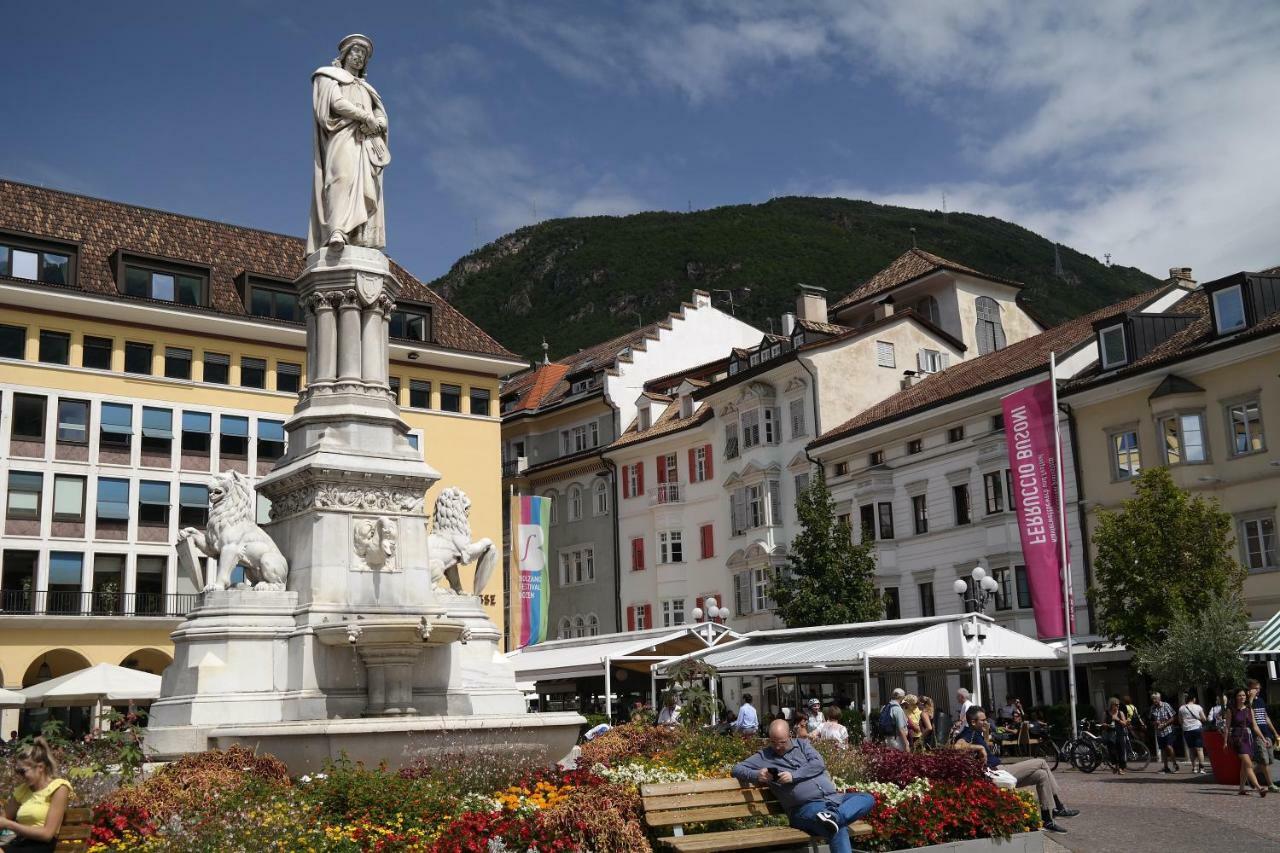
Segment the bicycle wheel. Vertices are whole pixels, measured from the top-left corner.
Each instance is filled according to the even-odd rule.
[[[1131,738],[1126,758],[1129,769],[1140,771],[1145,770],[1148,766],[1151,760],[1151,752],[1144,742]]]
[[[1102,754],[1096,747],[1091,744],[1081,741],[1077,741],[1074,746],[1071,753],[1071,764],[1083,773],[1093,773],[1102,762]]]
[[[1043,758],[1051,771],[1056,770],[1059,763],[1059,750],[1057,746],[1047,738],[1044,738],[1036,748],[1038,751],[1038,757]]]

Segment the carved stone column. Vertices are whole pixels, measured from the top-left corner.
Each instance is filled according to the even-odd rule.
[[[301,301],[300,305],[304,313],[306,332],[306,385],[315,384],[318,366],[318,359],[316,349],[317,331],[316,312],[314,303],[316,298],[312,296]]]
[[[338,338],[333,306],[325,294],[316,294],[313,301],[315,316],[316,339],[314,344],[315,354],[314,382],[331,382],[337,377],[337,344]]]
[[[360,307],[355,290],[343,291],[339,309],[338,332],[338,378],[342,381],[358,381],[362,378],[361,363],[361,346]]]
[[[380,348],[379,363],[384,367],[384,380],[388,374],[389,368],[389,333],[391,321],[391,316],[395,308],[395,300],[384,293],[378,301],[381,308],[382,326],[379,336]]]
[[[362,378],[367,383],[385,387],[387,383],[387,363],[382,342],[386,334],[380,299],[364,308],[361,315],[361,334]]]

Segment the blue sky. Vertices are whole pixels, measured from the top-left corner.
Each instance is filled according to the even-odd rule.
[[[792,194],[836,195],[923,207],[965,210],[1007,218],[1088,253],[1163,276],[1169,266],[1191,265],[1200,279],[1280,263],[1280,3],[1029,3],[1012,0],[857,2],[853,0],[652,2],[278,3],[244,0],[222,3],[22,3],[6,10],[7,131],[0,135],[0,176],[294,235],[305,233],[311,165],[310,72],[331,60],[342,35],[361,30],[376,42],[369,77],[389,105],[393,161],[386,175],[389,252],[423,279],[440,275],[462,254],[516,227],[548,217],[710,207]]]

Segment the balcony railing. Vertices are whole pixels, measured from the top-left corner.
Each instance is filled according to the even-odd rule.
[[[679,483],[659,483],[653,493],[650,501],[651,505],[676,504],[682,502],[683,498]]]
[[[131,593],[92,592],[55,590],[47,591],[13,590],[0,590],[0,613],[8,615],[89,616],[134,616],[183,617],[198,604],[199,594]]]
[[[502,478],[508,478],[515,477],[524,471],[528,466],[527,457],[522,456],[512,459],[502,460]]]

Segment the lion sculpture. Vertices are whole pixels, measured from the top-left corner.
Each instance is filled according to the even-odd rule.
[[[281,590],[285,588],[288,570],[287,561],[279,549],[264,530],[256,524],[253,495],[245,477],[237,471],[228,471],[213,477],[210,487],[208,523],[203,532],[193,527],[182,528],[180,537],[190,539],[199,551],[218,560],[217,574],[208,580],[204,591],[229,588],[236,565],[243,565],[245,581],[239,587],[263,590]]]
[[[456,487],[449,487],[442,491],[435,503],[432,530],[428,538],[429,567],[433,586],[439,587],[442,581],[447,580],[448,587],[454,594],[463,594],[463,588],[459,573],[460,566],[475,562],[477,566],[473,586],[474,595],[481,594],[497,565],[498,550],[490,539],[485,538],[472,542],[469,522],[470,500],[462,490]]]

